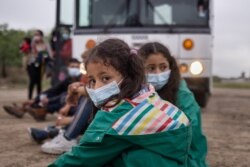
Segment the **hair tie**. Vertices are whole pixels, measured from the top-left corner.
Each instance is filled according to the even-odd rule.
[[[137,55],[138,53],[138,49],[134,48],[131,48],[130,50],[130,54],[134,54]]]

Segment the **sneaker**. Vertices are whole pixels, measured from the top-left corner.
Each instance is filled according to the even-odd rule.
[[[13,115],[18,118],[22,118],[25,112],[23,112],[21,108],[12,106],[3,106],[3,108],[8,114]]]
[[[32,140],[33,140],[39,144],[43,143],[43,141],[47,139],[49,137],[49,133],[45,130],[40,129],[36,128],[27,128],[29,134]]]
[[[64,154],[62,153],[67,152],[71,150],[73,146],[77,145],[77,141],[75,139],[71,140],[70,141],[65,138],[64,135],[64,131],[62,134],[62,132],[58,134],[55,138],[50,141],[45,143],[41,146],[41,150],[46,153],[53,154]]]
[[[30,115],[37,121],[44,121],[46,116],[47,112],[44,108],[35,108],[29,107],[27,110]]]
[[[57,136],[59,133],[60,129],[53,125],[50,125],[48,126],[44,129],[48,132],[49,138],[53,138]]]

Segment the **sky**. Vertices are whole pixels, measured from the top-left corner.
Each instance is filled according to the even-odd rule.
[[[10,28],[21,29],[25,30],[35,28],[39,28],[48,33],[49,33],[52,28],[54,27],[55,23],[56,4],[56,0],[0,0],[0,24],[4,23],[8,23],[9,27]]]
[[[214,0],[214,10],[213,33],[213,75],[224,77],[236,77],[240,76],[242,72],[245,72],[247,77],[250,77],[250,12],[249,8],[250,4],[250,0]],[[0,24],[8,22],[9,28],[20,29],[25,30],[35,28],[39,28],[48,33],[55,26],[55,0],[0,0]]]

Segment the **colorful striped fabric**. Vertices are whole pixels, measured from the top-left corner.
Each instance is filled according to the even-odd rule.
[[[113,124],[112,128],[117,131],[118,135],[134,135],[151,134],[171,130],[177,129],[183,126],[187,126],[189,123],[189,121],[185,114],[172,104],[168,102],[163,100],[159,97],[157,93],[153,93],[128,112]]]

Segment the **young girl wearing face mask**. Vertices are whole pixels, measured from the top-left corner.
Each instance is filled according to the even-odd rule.
[[[180,167],[185,166],[191,138],[191,130],[189,124],[189,120],[184,113],[175,106],[169,102],[161,99],[155,91],[153,86],[144,84],[145,77],[143,63],[137,55],[131,52],[127,44],[118,39],[108,39],[95,47],[91,52],[85,63],[87,74],[89,78],[89,82],[86,90],[94,104],[98,109],[94,118],[82,137],[78,146],[72,148],[71,152],[66,153],[57,159],[50,167],[61,166],[79,166],[83,167],[85,166],[100,167],[108,164],[114,167],[119,167],[123,166],[132,167],[138,166],[149,167],[159,167],[163,166]]]
[[[155,88],[160,97],[171,102],[181,109],[191,120],[192,128],[192,137],[191,148],[189,152],[188,165],[190,167],[206,167],[207,165],[206,161],[207,147],[207,142],[202,130],[201,113],[200,108],[195,100],[193,95],[187,87],[185,81],[181,79],[180,74],[175,58],[171,56],[169,51],[166,47],[161,44],[156,42],[151,42],[153,43],[148,43],[141,47],[138,52],[139,56],[144,59],[144,64],[146,71],[146,76],[147,82],[152,84]]]

